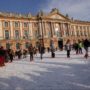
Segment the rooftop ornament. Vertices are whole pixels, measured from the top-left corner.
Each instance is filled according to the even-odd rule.
[[[59,10],[57,8],[53,8],[51,11],[51,13],[59,13]]]

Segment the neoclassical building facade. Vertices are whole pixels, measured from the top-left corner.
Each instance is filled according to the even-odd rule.
[[[58,47],[60,43],[58,43],[62,40],[64,44],[67,40],[68,39],[70,39],[72,43],[76,40],[77,42],[78,38],[80,40],[87,38],[90,39],[90,22],[86,21],[75,20],[72,18],[68,17],[68,15],[65,16],[60,13],[58,9],[54,8],[55,9],[52,9],[50,13],[46,14],[45,13],[41,11],[35,16],[33,16],[30,14],[25,15],[12,13],[8,13],[0,12],[0,45],[4,46],[4,48],[11,48],[15,50],[21,48],[21,49],[28,48],[28,46],[31,42],[33,45],[34,46],[38,46],[38,44],[42,41],[45,47],[49,47],[50,45],[50,40],[53,40],[56,48],[57,47]]]

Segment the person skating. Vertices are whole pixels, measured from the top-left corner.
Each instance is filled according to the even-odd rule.
[[[78,45],[79,43],[79,54],[83,54],[82,49],[83,45],[81,41],[79,41]]]
[[[28,49],[29,51],[30,57],[30,61],[34,61],[33,60],[34,49],[32,45],[33,44],[31,44]]]
[[[12,49],[9,49],[8,53],[10,58],[10,62],[14,61],[13,60],[14,53]]]
[[[23,51],[23,58],[26,58],[27,54],[27,50],[25,48]]]
[[[54,58],[55,58],[55,50],[54,41],[52,39],[50,42],[51,53],[51,57]]]
[[[43,59],[43,55],[45,51],[45,49],[43,45],[41,44],[39,49],[41,61]]]
[[[85,39],[83,42],[84,47],[85,51],[85,53],[84,57],[87,58],[88,58],[88,51],[89,43],[88,39]]]
[[[71,48],[70,40],[67,40],[66,45],[67,57],[68,58],[70,58],[70,54]]]
[[[1,45],[0,50],[0,67],[3,66],[5,66],[5,62],[4,64],[5,60],[5,51]]]

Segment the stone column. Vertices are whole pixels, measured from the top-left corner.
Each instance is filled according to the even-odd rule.
[[[74,35],[77,36],[77,35],[76,31],[77,33],[76,28],[74,25]]]
[[[42,22],[43,31],[43,35],[46,36],[46,33],[45,22]]]
[[[68,36],[70,36],[70,24],[67,24],[67,28]]]
[[[10,32],[11,36],[10,34],[12,40],[13,38],[14,40],[14,32],[13,27],[13,23],[14,22],[10,21]]]
[[[85,35],[84,32],[84,26],[83,29],[83,37]]]
[[[60,22],[59,24],[59,27],[61,38],[64,34],[63,26]]]
[[[90,36],[90,26],[89,28],[89,38]]]
[[[42,37],[42,26],[40,20],[39,23],[39,33]]]
[[[44,24],[45,36],[47,36],[46,24],[46,22],[44,22]]]
[[[29,33],[30,39],[33,35],[33,30],[32,32],[33,28],[33,25],[32,24],[34,23],[30,22],[29,23]]]
[[[51,21],[51,37],[53,37],[54,33],[53,23]]]
[[[20,36],[22,40],[23,36],[23,31],[22,28],[23,30],[23,25],[22,24],[24,23],[20,22]]]
[[[66,34],[66,29],[67,29],[65,24],[63,23],[61,23],[61,30],[63,31],[63,35],[65,38]]]
[[[55,23],[53,23],[53,24],[54,36],[55,34]]]
[[[69,26],[69,36],[73,35],[73,33],[70,23]]]
[[[3,34],[4,30],[1,29],[3,29],[2,26],[2,21],[0,19],[0,40],[4,39],[4,35]]]

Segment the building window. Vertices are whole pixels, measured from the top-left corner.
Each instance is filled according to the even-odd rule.
[[[60,34],[60,32],[58,28],[55,28],[55,33],[57,37],[58,37],[62,36]]]
[[[28,37],[29,35],[29,31],[28,30],[24,30],[24,38],[26,39],[30,38]]]
[[[38,23],[34,23],[34,27],[38,27]]]
[[[26,22],[24,22],[24,27],[28,27],[28,23]]]
[[[38,35],[38,30],[36,30],[35,33],[35,38],[38,38],[39,34]]]
[[[82,26],[80,26],[80,30],[82,30]]]
[[[81,36],[83,36],[82,30],[81,32]]]
[[[51,36],[51,31],[49,29],[48,34],[49,39]]]
[[[5,30],[5,39],[9,39],[9,31],[7,30]]]
[[[22,45],[20,43],[16,43],[16,49],[20,49],[20,45]]]
[[[27,43],[26,41],[25,46],[28,50],[29,45],[28,41]]]
[[[77,31],[77,36],[79,36],[79,31]]]
[[[8,27],[9,25],[9,23],[8,22],[4,22],[4,27]]]
[[[13,23],[15,24],[15,27],[19,27],[19,24],[21,23],[18,22]]]
[[[78,30],[78,26],[76,26],[76,30]]]
[[[89,30],[89,26],[87,26],[87,30]]]
[[[71,35],[74,36],[74,32],[73,29]]]
[[[15,38],[18,39],[19,39],[19,30],[15,30]]]
[[[10,43],[6,43],[6,49],[10,49]]]

